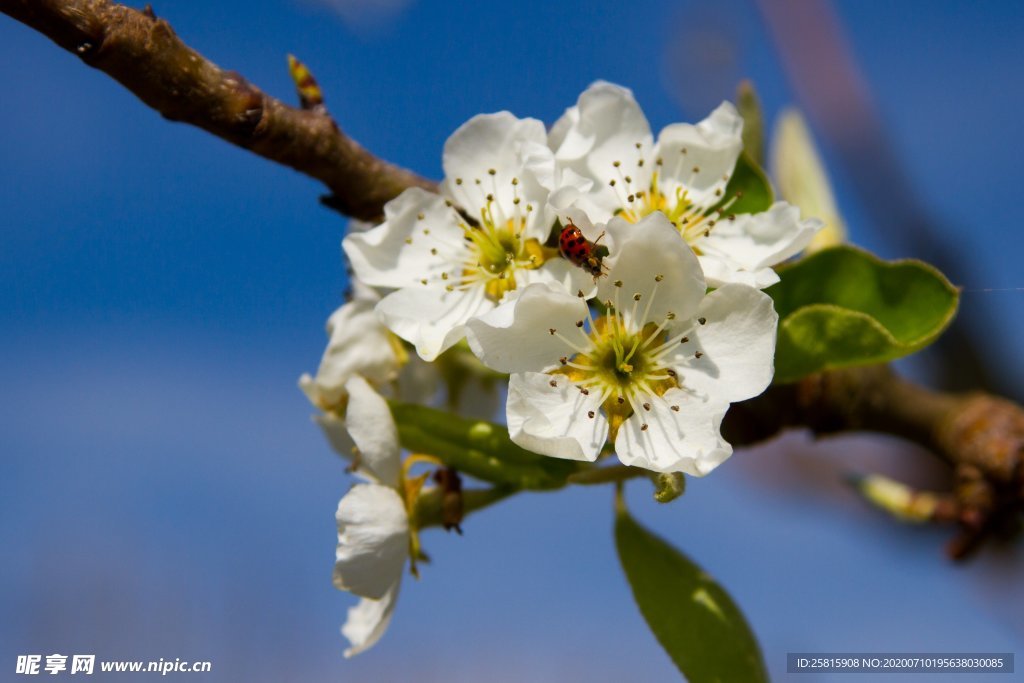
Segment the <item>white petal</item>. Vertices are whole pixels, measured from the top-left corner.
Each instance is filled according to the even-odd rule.
[[[401,289],[386,296],[378,305],[376,311],[386,326],[399,336],[414,344],[420,357],[431,362],[442,352],[457,343],[464,335],[466,321],[493,308],[494,304],[486,297],[483,286],[475,286],[468,289],[449,292],[432,287]]]
[[[347,229],[348,233],[356,233],[365,232],[375,227],[375,224],[354,218],[350,218],[347,225]]]
[[[600,397],[594,392],[584,396],[565,376],[540,373],[523,373],[510,376],[506,413],[510,436],[513,442],[533,452],[554,457],[576,460],[595,461],[607,439],[608,422],[600,411]],[[549,384],[556,381],[556,388]],[[592,411],[594,418],[588,417]]]
[[[398,486],[400,467],[400,446],[396,427],[391,413],[385,400],[360,376],[354,376],[345,385],[349,398],[345,419],[350,434],[358,450],[357,461],[360,469],[370,474],[381,484],[394,488]]]
[[[574,135],[580,119],[580,112],[578,104],[566,109],[562,116],[550,127],[548,134],[548,144],[551,149],[556,151],[564,149],[559,157],[559,161],[565,161],[582,158],[589,149],[589,144],[585,144],[579,149],[575,143],[566,143],[567,138],[572,134]]]
[[[448,139],[444,148],[442,161],[445,174],[445,192],[454,198],[459,206],[479,208],[486,203],[485,196],[490,192],[502,207],[511,207],[514,194],[512,180],[522,175],[526,158],[533,156],[537,148],[530,144],[546,145],[547,135],[543,123],[533,118],[520,119],[506,111],[496,113],[477,115],[458,128]]]
[[[548,140],[561,164],[581,174],[599,181],[599,185],[607,183],[609,179],[616,176],[612,162],[617,161],[632,166],[638,154],[635,143],[639,143],[650,154],[653,140],[648,122],[630,90],[607,82],[597,81],[581,94],[575,107],[569,109],[553,128]]]
[[[409,541],[408,517],[400,495],[392,488],[374,484],[357,484],[340,501],[337,509],[338,543],[333,578],[335,588],[348,591],[360,596],[378,600],[399,580],[408,555]]]
[[[660,177],[664,191],[671,196],[679,185],[689,190],[689,199],[700,206],[709,206],[716,203],[715,191],[724,189],[734,169],[738,157],[742,149],[742,120],[732,103],[724,102],[705,119],[696,125],[681,123],[668,126],[659,135],[657,156],[662,160]]]
[[[344,657],[349,658],[365,651],[377,643],[386,630],[391,620],[399,592],[400,582],[396,582],[384,595],[380,600],[362,598],[357,605],[349,609],[346,622],[341,628],[342,635],[350,642],[351,646],[344,651]]]
[[[779,281],[779,276],[771,266],[750,271],[746,270],[739,264],[720,255],[703,254],[698,257],[709,287],[721,287],[728,283],[742,284],[761,289],[768,287]]]
[[[345,253],[359,279],[372,286],[394,288],[420,285],[419,281],[438,269],[443,264],[459,264],[466,249],[463,230],[459,225],[460,218],[454,210],[446,205],[443,197],[418,188],[409,188],[385,206],[385,222],[371,230],[347,235],[342,244]],[[432,248],[438,250],[438,254],[431,253]]]
[[[773,364],[778,318],[771,298],[760,290],[744,285],[728,284],[708,295],[701,304],[697,317],[707,321],[702,326],[698,321],[688,333],[689,342],[679,345],[675,355],[666,360],[679,374],[683,387],[711,400],[719,402],[736,402],[757,396],[769,385],[773,376]],[[702,354],[699,359],[694,356],[698,350]]]
[[[529,179],[545,190],[550,191],[558,184],[559,170],[556,165],[553,153],[546,144],[534,142],[525,142],[520,145],[519,152],[520,163],[522,168],[522,175],[519,180]]]
[[[552,221],[564,210],[574,206],[576,201],[591,190],[594,184],[593,180],[585,177],[570,169],[566,168],[561,170],[556,176],[558,180],[554,183],[554,189],[549,196],[548,201],[552,214]]]
[[[693,315],[707,290],[698,259],[664,214],[655,211],[632,226],[620,218],[611,219],[607,227],[615,248],[608,259],[609,273],[599,281],[599,296],[602,301],[617,302],[628,323],[641,327],[648,322],[660,323],[669,312],[674,313],[677,319],[683,320]],[[636,294],[640,295],[639,301],[633,301]],[[632,318],[635,309],[636,321]]]
[[[383,384],[395,379],[399,370],[399,364],[388,330],[381,324],[374,311],[377,299],[375,294],[370,290],[359,298],[355,298],[335,311],[328,320],[327,327],[330,340],[323,356],[315,379],[305,375],[300,381],[300,385],[316,406],[327,409],[337,404],[344,394],[344,385],[352,375],[359,374],[373,382]]]
[[[349,285],[350,293],[350,301],[368,303],[374,304],[380,300],[381,296],[377,289],[366,284],[355,277],[351,277]],[[328,333],[332,334],[332,325],[329,319],[327,326]]]
[[[757,214],[738,214],[734,220],[719,220],[708,236],[700,239],[696,244],[704,254],[738,264],[745,270],[754,271],[777,264],[803,250],[822,226],[821,222],[815,219],[801,220],[799,209],[784,202],[776,202],[768,211]]]
[[[727,403],[705,403],[679,389],[670,389],[662,397],[652,396],[645,399],[651,410],[642,407],[620,427],[615,445],[619,459],[625,464],[660,472],[682,472],[695,476],[704,476],[732,454],[732,447],[720,435],[721,422],[728,407]],[[679,411],[672,410],[672,406],[679,406]]]
[[[313,416],[313,420],[320,426],[332,449],[347,461],[352,462],[354,458],[354,452],[355,444],[344,421],[331,412]]]
[[[567,344],[564,338],[582,346],[589,343],[585,333],[576,327],[576,322],[587,319],[587,307],[584,300],[559,288],[534,283],[496,308],[467,322],[467,340],[471,348],[485,365],[500,372],[540,371],[558,366],[560,357],[572,355],[577,351]]]
[[[544,284],[564,292],[573,293],[583,292],[585,299],[593,298],[597,290],[597,284],[593,276],[581,268],[562,258],[549,259],[540,269],[518,271],[516,276],[520,289],[535,283]]]

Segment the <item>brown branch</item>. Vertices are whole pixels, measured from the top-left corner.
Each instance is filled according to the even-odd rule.
[[[1024,509],[1024,410],[1019,405],[986,393],[950,394],[933,391],[900,378],[886,366],[871,366],[817,374],[794,384],[774,386],[758,398],[734,406],[727,415],[722,431],[730,442],[738,445],[755,443],[771,437],[788,427],[804,427],[819,435],[858,431],[870,431],[894,435],[926,446],[950,466],[954,475],[954,498],[958,506],[957,520],[962,531],[948,549],[954,557],[964,557],[988,535],[1015,528]]]
[[[324,183],[333,194],[324,203],[346,214],[370,221],[380,217],[384,204],[410,186],[435,189],[434,183],[375,157],[343,133],[326,114],[291,107],[257,89],[236,72],[223,70],[184,44],[165,21],[155,17],[151,9],[139,11],[105,0],[0,0],[0,11],[42,33],[89,65],[107,73],[167,119],[189,123],[268,159],[293,168]]]

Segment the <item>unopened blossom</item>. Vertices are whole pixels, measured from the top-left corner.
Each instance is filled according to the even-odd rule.
[[[415,500],[423,478],[410,481],[405,475],[397,431],[386,402],[362,377],[354,376],[344,386],[349,397],[344,421],[354,446],[350,454],[354,472],[366,482],[357,484],[340,500],[336,514],[338,541],[333,577],[334,584],[338,589],[352,592],[362,598],[350,611],[341,632],[352,644],[345,652],[346,657],[360,653],[375,644],[386,630],[392,615],[406,561],[417,554],[416,535],[410,524],[409,511]]]
[[[795,109],[788,109],[779,114],[772,139],[772,173],[781,195],[788,201],[799,207],[806,215],[812,215],[821,219],[824,225],[806,248],[809,253],[840,244],[846,240],[846,229],[837,207],[829,178],[808,126],[800,112]]]
[[[372,286],[394,289],[376,307],[381,320],[396,334],[414,344],[421,358],[431,360],[463,338],[466,320],[494,308],[507,293],[536,282],[559,282],[573,291],[586,284],[587,277],[558,257],[556,250],[544,247],[554,218],[546,209],[550,183],[563,178],[556,171],[543,123],[533,119],[519,119],[507,112],[476,116],[457,130],[446,143],[443,155],[445,178],[439,195],[411,187],[385,206],[385,222],[370,231],[347,236],[342,245],[358,278]]]
[[[770,297],[748,285],[728,284],[706,295],[706,282],[695,254],[679,237],[675,226],[661,212],[645,216],[634,225],[615,217],[606,227],[615,247],[608,259],[609,271],[599,281],[598,306],[590,306],[586,298],[541,284],[530,286],[513,299],[469,323],[468,342],[486,365],[511,374],[506,411],[511,439],[526,449],[555,457],[594,461],[610,441],[622,463],[662,472],[679,471],[700,476],[708,473],[731,454],[731,447],[720,435],[720,423],[730,403],[756,396],[766,388],[772,377],[777,317]]]
[[[559,166],[594,181],[590,193],[559,190],[555,196],[564,197],[559,208],[567,208],[570,202],[587,213],[594,222],[602,223],[617,215],[632,224],[655,212],[664,214],[698,256],[709,286],[717,287],[732,281],[763,288],[779,280],[771,267],[800,252],[822,225],[816,220],[802,220],[797,208],[780,201],[761,214],[732,214],[730,208],[737,198],[726,196],[726,188],[742,149],[742,120],[733,105],[725,101],[705,119],[697,124],[677,123],[663,128],[655,142],[648,122],[629,90],[603,81],[592,85],[552,128],[549,140]]]

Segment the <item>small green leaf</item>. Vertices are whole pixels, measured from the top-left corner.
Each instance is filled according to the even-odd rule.
[[[420,405],[389,402],[398,431],[401,445],[408,450],[437,456],[446,465],[476,478],[496,484],[526,489],[552,489],[564,486],[569,475],[581,466],[576,462],[546,457],[528,451],[511,442],[506,426],[481,420],[469,419],[444,411]]]
[[[914,260],[887,262],[855,247],[841,246],[819,252],[779,271],[781,281],[765,291],[773,298],[780,320],[775,362],[775,382],[791,382],[813,373],[829,369],[886,362],[920,350],[936,339],[952,320],[957,308],[959,292],[940,272],[930,265]]]
[[[718,206],[723,207],[732,199],[737,198],[727,209],[722,208],[726,214],[759,213],[767,210],[774,203],[774,192],[764,171],[745,150],[740,155],[724,193],[724,199]]]
[[[756,683],[769,681],[762,656],[755,637],[738,608],[723,588],[684,555],[636,522],[621,504],[616,515],[615,536],[619,557],[637,603],[641,612],[658,641],[690,683],[722,683],[729,682]]]

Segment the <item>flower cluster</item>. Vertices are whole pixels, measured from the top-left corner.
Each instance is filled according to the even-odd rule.
[[[629,90],[602,81],[591,86],[552,128],[505,112],[474,117],[450,136],[442,154],[445,177],[438,195],[412,187],[387,204],[382,224],[348,234],[342,246],[354,272],[354,298],[331,317],[328,328],[331,340],[316,378],[304,376],[299,383],[323,414],[317,417],[332,444],[367,482],[356,485],[339,503],[335,584],[362,597],[343,628],[355,654],[376,642],[389,621],[405,560],[419,556],[414,509],[426,475],[409,476],[410,463],[425,461],[421,453],[402,461],[396,427],[381,393],[427,403],[452,374],[432,370],[456,353],[507,379],[506,420],[511,440],[529,452],[590,463],[614,452],[622,463],[658,472],[704,476],[732,454],[719,429],[730,404],[759,395],[771,381],[778,316],[763,288],[779,280],[772,267],[804,249],[822,225],[781,201],[758,213],[741,213],[728,188],[742,151],[742,120],[733,106],[725,102],[700,123],[667,125],[656,138]]]

